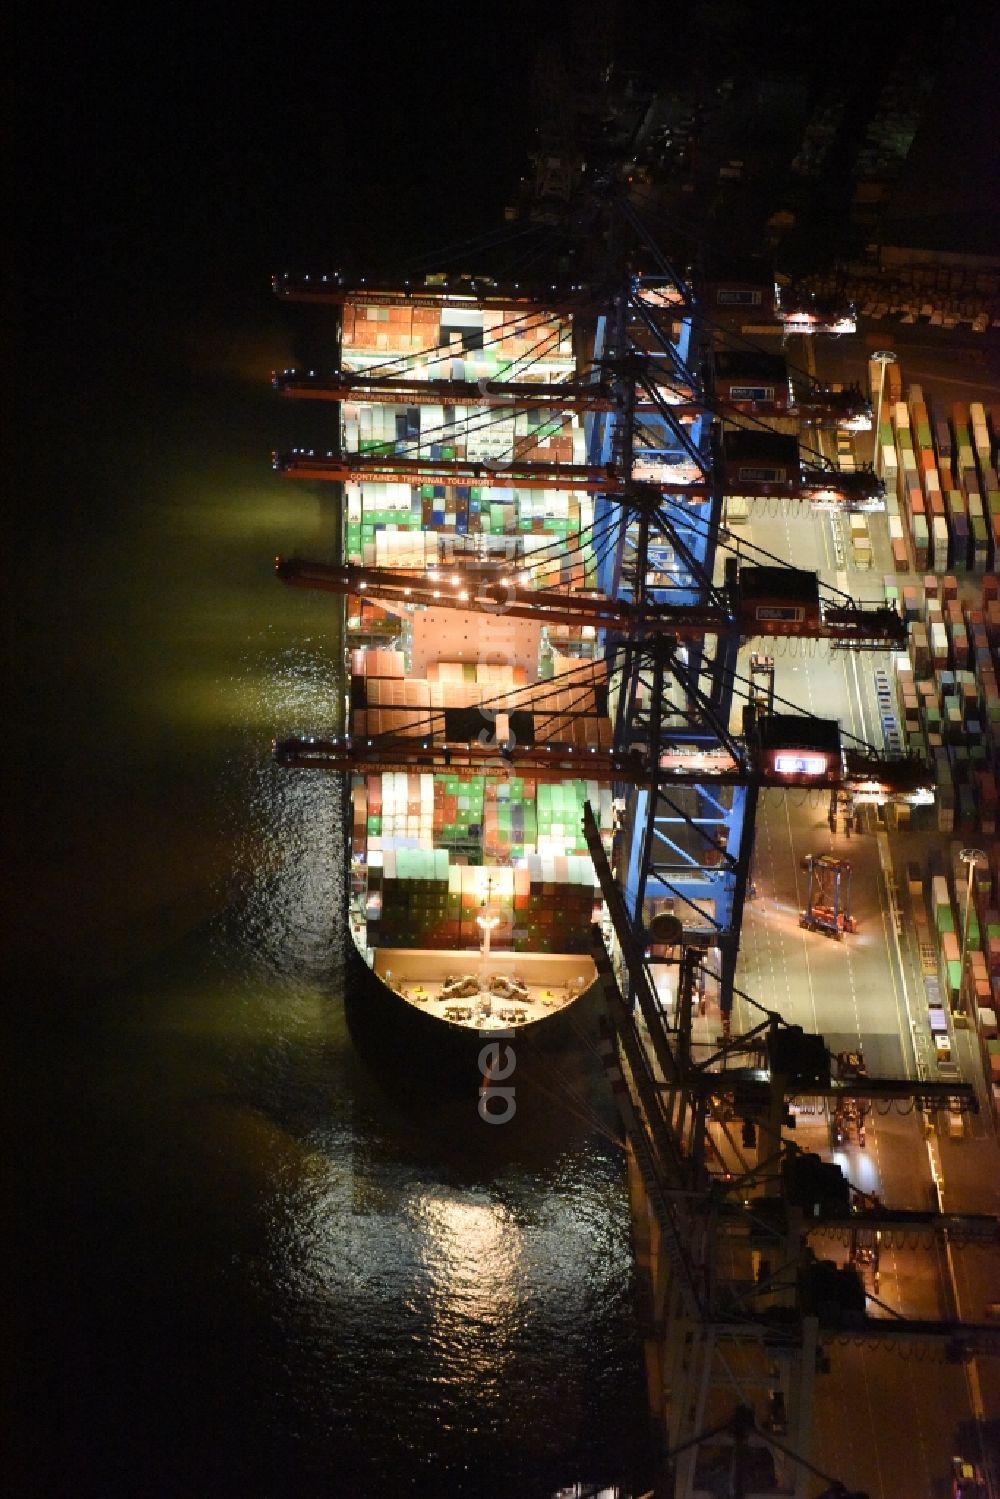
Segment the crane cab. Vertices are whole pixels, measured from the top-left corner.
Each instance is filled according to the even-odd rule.
[[[714,392],[716,399],[730,410],[774,416],[785,416],[789,406],[789,387],[787,365],[784,357],[764,351],[721,349],[716,351],[714,358],[715,381]]]
[[[774,321],[776,301],[776,286],[773,268],[763,257],[720,257],[710,260],[707,266],[703,294],[705,313],[715,324],[740,327],[747,323],[756,324]]]
[[[772,566],[742,567],[739,576],[739,611],[742,633],[746,636],[801,635],[818,632],[821,624],[819,581],[816,573],[804,570]]]
[[[762,431],[738,429],[726,432],[723,439],[724,494],[749,497],[772,496],[793,496],[799,492],[801,475],[798,439],[793,436]]]
[[[765,774],[789,785],[828,785],[840,777],[842,770],[841,734],[838,721],[791,714],[768,714],[757,720],[756,731],[760,765]]]

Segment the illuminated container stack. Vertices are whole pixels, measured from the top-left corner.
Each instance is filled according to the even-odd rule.
[[[880,423],[877,440],[881,456],[881,468],[887,491],[886,508],[895,570],[925,572],[982,575],[1000,556],[1000,483],[996,471],[997,451],[983,404],[952,405],[949,419],[933,420],[920,386],[913,385],[906,398],[883,404],[889,416]],[[898,371],[898,365],[890,365],[887,373]]]
[[[434,378],[460,380],[496,379],[519,361],[534,360],[526,378],[544,379],[554,366],[572,364],[572,335],[569,317],[556,319],[542,311],[486,310],[473,306],[428,307],[416,305],[388,306],[358,298],[342,306],[342,361],[345,368],[354,371],[377,370],[381,364],[398,371],[403,361],[392,356],[425,354]]]
[[[402,849],[385,851],[381,865],[370,870],[368,897],[369,941],[378,946],[438,950],[455,949],[457,964],[468,951],[478,951],[483,941],[482,917],[490,918],[490,948],[537,953],[588,952],[597,891],[591,861],[586,855],[549,858],[530,854],[517,867],[495,867],[458,863],[444,848],[431,851]]]
[[[960,856],[965,843],[955,840],[949,845],[947,863],[943,851],[932,851],[926,878],[918,862],[907,865],[907,879],[918,944],[926,959],[924,967],[928,1001],[928,1025],[940,1060],[950,1057],[950,1045],[945,1008],[966,1010],[977,1030],[986,1078],[992,1080],[994,1112],[1000,1107],[1000,1046],[991,1046],[997,1036],[996,1012],[1000,1001],[1000,911],[997,906],[1000,847],[993,847],[989,868],[975,869],[969,910],[966,961],[963,975],[961,960],[968,868]]]
[[[584,780],[549,785],[516,776],[507,781],[414,772],[383,772],[355,785],[352,791],[352,852],[367,866],[367,917],[372,945],[433,949],[478,947],[483,934],[475,919],[486,906],[497,919],[490,943],[518,951],[585,952],[595,898],[593,871],[582,833],[582,805],[590,799],[606,838],[612,834],[613,810],[610,790]]]
[[[960,984],[961,966],[960,940],[948,881],[943,874],[933,874],[930,883],[930,908],[938,955],[938,975],[942,991],[947,997],[950,1008],[957,1003]]]
[[[369,566],[424,568],[449,559],[454,550],[448,543],[466,536],[508,538],[510,546],[494,543],[489,551],[513,557],[519,550],[529,563],[534,553],[541,553],[554,580],[580,573],[593,556],[589,541],[582,551],[573,542],[593,521],[593,503],[589,496],[551,490],[504,490],[465,485],[411,485],[380,483],[346,485],[345,560]]]
[[[984,607],[959,599],[958,578],[929,576],[922,580],[903,584],[899,592],[904,615],[910,624],[908,658],[897,661],[895,676],[899,714],[908,750],[935,760],[937,778],[939,831],[991,835],[996,830],[1000,797],[1000,695],[997,688],[1000,645],[1000,602],[997,579],[991,574],[984,579]]]
[[[995,1117],[1000,1117],[1000,1040],[998,1036],[997,1014],[1000,1007],[1000,865],[1000,849],[993,845],[989,868],[975,870],[962,998],[964,1007],[975,1027],[985,1076]],[[958,844],[951,849],[957,890],[965,888],[967,866],[960,860]]]
[[[378,481],[346,485],[345,558],[358,564],[417,569],[451,558],[450,544],[469,536],[491,538],[489,553],[512,558],[545,546],[564,541],[571,552],[573,539],[593,523],[593,503],[587,495],[549,490],[530,491],[463,484],[410,484]],[[427,382],[429,393],[439,380],[475,382],[511,379],[544,385],[570,374],[574,367],[571,319],[536,311],[490,311],[473,306],[429,307],[358,301],[343,306],[341,366],[351,373],[379,373]],[[408,406],[367,401],[360,396],[342,405],[344,449],[352,453],[502,464],[512,458],[585,464],[586,436],[579,415],[567,412],[425,402]],[[552,580],[580,585],[586,567],[594,568],[588,544]],[[441,532],[442,539],[420,533]]]
[[[365,787],[354,787],[354,829],[357,846],[372,855],[402,848],[427,851],[444,848],[458,858],[465,854],[475,862],[518,860],[533,855],[560,858],[587,852],[582,830],[582,807],[589,798],[604,832],[612,831],[611,790],[581,779],[551,784],[515,776],[506,781],[474,776],[404,772],[385,772],[367,777]]]
[[[585,436],[576,418],[568,413],[552,414],[519,409],[510,417],[494,408],[431,404],[410,407],[347,403],[343,406],[345,446],[348,452],[366,455],[449,460],[481,461],[511,459],[583,464],[586,460]]]
[[[924,572],[931,564],[932,556],[929,523],[913,445],[909,411],[905,401],[896,401],[891,408],[891,429],[894,435],[894,448],[896,464],[896,493],[900,515],[908,528],[914,567],[917,572]]]

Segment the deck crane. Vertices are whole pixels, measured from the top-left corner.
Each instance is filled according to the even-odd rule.
[[[678,1496],[712,1490],[712,1475],[736,1454],[718,1445],[719,1434],[739,1407],[777,1462],[755,1455],[753,1492],[762,1496],[807,1495],[816,1375],[832,1378],[850,1403],[837,1343],[846,1336],[871,1338],[871,1346],[904,1351],[923,1341],[943,1345],[954,1359],[1000,1353],[1000,1332],[990,1324],[871,1316],[857,1261],[867,1246],[900,1235],[927,1246],[1000,1243],[1000,1223],[991,1216],[897,1210],[853,1188],[840,1166],[786,1139],[792,1101],[882,1099],[887,1107],[940,1103],[949,1083],[842,1075],[822,1036],[809,1034],[758,1004],[759,1022],[740,1034],[706,1040],[693,1030],[698,975],[705,953],[682,936],[678,944],[676,1002],[665,1007],[642,953],[648,936],[635,923],[618,887],[588,804],[584,812],[585,833],[618,945],[621,965],[614,967],[600,927],[594,927],[593,950],[608,1010],[601,1049],[626,1136],[629,1179],[636,1221],[646,1234],[643,1299],[652,1310],[645,1338],[651,1412],[662,1437],[661,1492]],[[855,1259],[840,1266],[816,1253],[831,1232],[851,1243]],[[963,1084],[961,1107],[976,1111],[975,1089]],[[728,1117],[742,1123],[742,1143],[727,1129]],[[747,1391],[759,1404],[746,1411]],[[624,978],[635,1003],[624,997]]]

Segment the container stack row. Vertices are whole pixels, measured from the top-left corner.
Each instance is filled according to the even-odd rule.
[[[951,1010],[964,1010],[975,1030],[994,1112],[1000,1115],[1000,1043],[998,1039],[997,1014],[1000,1009],[1000,843],[985,850],[988,864],[974,869],[970,887],[967,864],[961,857],[963,842],[952,841],[947,849],[931,853],[928,877],[915,862],[908,867],[908,880],[919,941],[923,949],[932,948],[936,957],[936,975],[928,981],[928,992],[937,997],[928,1018],[939,1059],[945,1060],[949,1048],[944,1021],[944,999]],[[962,970],[963,938],[966,962]],[[941,1017],[934,1012],[939,1004]]]
[[[382,867],[370,872],[367,905],[370,944],[382,947],[402,946],[429,949],[479,949],[483,942],[485,921],[490,921],[490,948],[528,952],[587,952],[597,895],[590,857],[527,857],[519,867],[490,869],[451,862],[448,850],[387,852]]]
[[[910,626],[908,656],[897,658],[894,674],[899,718],[906,749],[936,763],[938,831],[993,836],[1000,818],[1000,585],[992,573],[983,577],[982,606],[960,597],[957,575],[940,577],[932,575],[899,584],[887,578],[886,595],[900,606]]]
[[[377,735],[408,736],[421,739],[443,738],[449,726],[448,710],[482,709],[460,723],[462,740],[476,740],[498,714],[529,716],[532,742],[565,745],[577,750],[610,750],[613,737],[605,703],[598,701],[603,669],[569,659],[564,674],[525,685],[525,669],[513,666],[488,666],[472,663],[430,663],[427,677],[403,676],[403,652],[384,650],[376,651],[353,651],[352,666],[356,663],[362,670],[352,675],[350,731],[358,739]],[[454,668],[451,675],[442,676],[442,668]]]
[[[933,417],[920,387],[911,385],[906,399],[888,401],[886,379],[877,441],[882,474],[886,487],[886,507],[895,571],[910,571],[981,575],[996,564],[1000,549],[1000,482],[997,475],[997,439],[981,403],[953,405],[948,416]]]
[[[346,485],[345,557],[356,564],[424,568],[443,560],[441,537],[516,538],[527,559],[534,552],[551,552],[552,569],[558,574],[561,560],[571,569],[590,553],[589,543],[582,551],[574,542],[593,522],[593,505],[587,496],[552,490],[503,490],[464,485],[364,483]]]
[[[582,827],[583,803],[589,799],[603,831],[610,836],[612,824],[611,792],[583,779],[550,784],[516,776],[504,781],[475,776],[461,778],[443,774],[388,772],[371,776],[353,789],[353,849],[357,856],[364,855],[370,868],[392,851],[447,851],[475,862],[586,854]]]
[[[540,378],[538,363],[572,362],[572,329],[570,317],[554,317],[536,309],[526,312],[474,308],[369,305],[361,301],[345,304],[342,313],[342,363],[346,369],[368,369],[389,361],[398,374],[403,363],[390,355],[416,355],[431,350],[434,361],[427,370],[434,378],[465,379],[495,378],[504,374],[514,362],[544,356],[524,372],[526,378]]]
[[[431,459],[465,459],[478,462],[508,459],[573,463],[586,462],[586,437],[578,417],[569,412],[555,413],[520,409],[506,416],[506,408],[429,404],[410,407],[346,403],[343,407],[344,446],[349,453]]]

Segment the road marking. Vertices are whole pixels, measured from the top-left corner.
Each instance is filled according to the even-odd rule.
[[[888,966],[896,1008],[897,1020],[901,1042],[904,1034],[909,1038],[909,1050],[914,1060],[911,1068],[907,1048],[901,1045],[905,1075],[909,1078],[917,1068],[917,1050],[914,1038],[914,1025],[898,929],[892,912],[887,912],[885,899],[881,888],[879,894],[879,905],[890,958]],[[887,835],[881,829],[875,834],[886,896],[892,888],[895,879]],[[902,989],[902,996],[905,1018],[900,1006],[900,985]]]
[[[875,1415],[872,1404],[867,1367],[866,1351],[863,1346],[860,1351],[861,1355],[861,1362],[865,1388],[865,1393],[877,1472],[879,1492],[883,1499],[886,1499],[879,1449],[878,1433],[879,1426],[875,1419]]]

